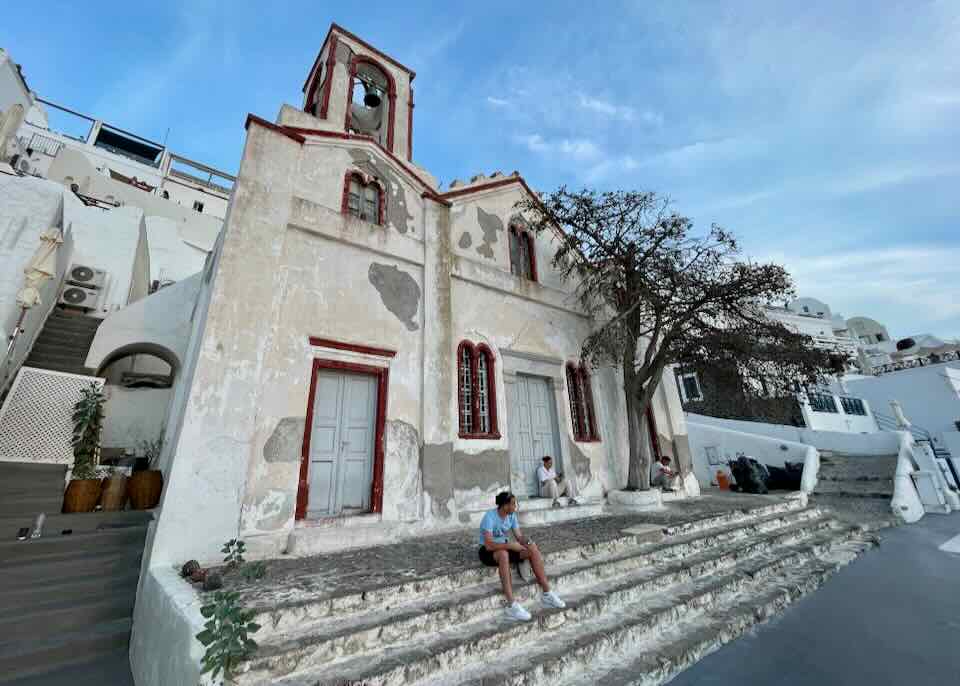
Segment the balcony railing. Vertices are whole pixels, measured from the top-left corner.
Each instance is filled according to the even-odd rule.
[[[905,360],[879,366],[872,369],[874,375],[881,375],[897,371],[933,365],[947,362],[960,360],[960,351],[953,351],[940,354],[932,354],[910,360]]]

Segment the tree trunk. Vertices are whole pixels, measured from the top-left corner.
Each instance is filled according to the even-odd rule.
[[[642,446],[642,422],[637,410],[637,403],[634,393],[626,388],[626,417],[628,425],[629,453],[629,461],[627,485],[627,490],[644,490],[649,489],[649,475],[644,477]],[[649,472],[649,468],[645,471]]]

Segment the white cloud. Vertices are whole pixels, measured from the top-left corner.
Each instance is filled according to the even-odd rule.
[[[578,93],[578,100],[580,107],[605,116],[626,121],[631,121],[634,117],[634,111],[632,107],[618,105],[580,93]]]
[[[600,148],[592,141],[580,138],[564,138],[552,140],[546,140],[539,134],[527,134],[514,136],[515,141],[525,146],[531,151],[539,154],[564,157],[582,162],[596,159],[602,155]]]
[[[509,100],[504,99],[491,96],[486,96],[486,102],[491,105],[495,107],[505,107],[511,104]]]
[[[825,189],[829,192],[841,195],[857,194],[929,179],[960,174],[960,164],[938,165],[934,164],[922,165],[905,163],[900,165],[869,168],[838,176],[829,181]]]
[[[846,316],[865,315],[883,321],[899,335],[905,335],[929,328],[948,326],[960,316],[960,300],[953,285],[960,281],[960,247],[941,245],[937,246],[907,246],[827,253],[822,255],[796,255],[780,253],[764,258],[784,265],[794,277],[799,294],[821,298]],[[953,335],[950,331],[934,331],[942,335]]]

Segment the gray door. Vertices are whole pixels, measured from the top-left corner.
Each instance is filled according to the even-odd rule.
[[[336,515],[346,511],[364,511],[370,508],[372,482],[374,429],[377,386],[374,376],[321,371],[317,375],[310,440],[309,489],[308,517]]]
[[[553,455],[556,469],[560,469],[559,433],[553,388],[549,380],[541,377],[518,375],[508,399],[510,406],[510,440],[512,488],[517,495],[539,495],[539,485],[536,478],[536,471],[545,455]]]

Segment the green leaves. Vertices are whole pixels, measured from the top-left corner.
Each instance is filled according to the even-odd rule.
[[[224,561],[228,567],[233,568],[238,566],[244,564],[245,543],[241,540],[235,539],[231,539],[225,543],[220,552],[225,553]]]
[[[75,404],[72,416],[73,426],[73,435],[71,441],[74,453],[73,479],[79,479],[96,478],[96,462],[100,447],[100,438],[104,415],[103,410],[105,399],[103,392],[92,382],[89,387],[81,389],[80,398]]]
[[[201,607],[201,615],[207,620],[202,631],[196,635],[197,640],[206,648],[202,661],[202,674],[210,673],[214,679],[222,672],[226,678],[231,677],[236,667],[256,650],[259,645],[249,635],[257,632],[262,626],[252,621],[255,611],[244,609],[239,603],[239,593],[232,591],[219,591],[214,594],[212,602]]]

